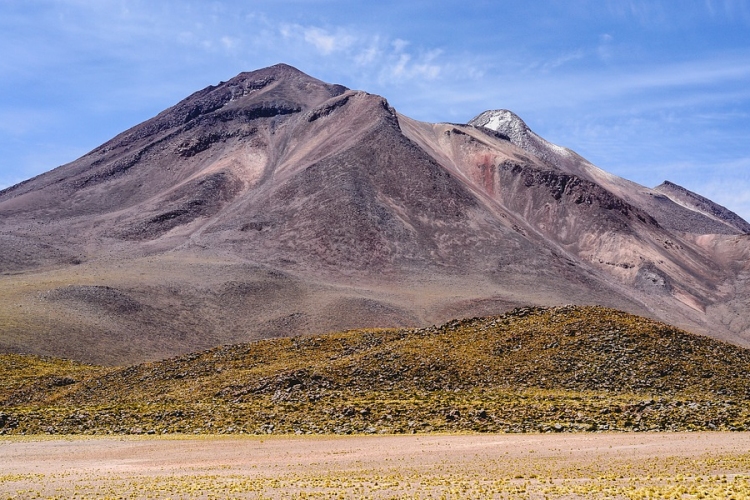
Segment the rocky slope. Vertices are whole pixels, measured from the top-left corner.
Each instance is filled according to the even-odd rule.
[[[750,382],[745,375],[750,369],[750,351],[642,318],[606,308],[565,306],[553,308],[521,308],[500,316],[451,321],[438,328],[364,330],[272,340],[222,347],[161,361],[116,369],[82,365],[67,361],[10,355],[0,356],[0,433],[320,433],[347,433],[460,431],[527,431],[747,429],[750,425]]]
[[[699,222],[694,219],[697,224],[684,224],[682,230],[687,231],[693,230],[695,232],[699,227],[702,234],[714,232],[732,234],[738,232],[745,234],[750,234],[750,224],[730,210],[702,196],[669,181],[665,182],[653,189],[667,196],[673,201],[693,211],[697,214],[709,218],[714,221],[730,227],[721,232],[721,227],[714,224],[709,225],[704,222],[704,226],[698,226]]]
[[[715,212],[713,205],[669,191],[648,189],[602,171],[573,152],[546,142],[509,111],[488,111],[465,125],[422,123],[399,114],[381,97],[322,82],[283,64],[237,76],[196,93],[153,118],[121,134],[77,160],[0,193],[0,350],[64,356],[84,361],[118,364],[157,359],[225,343],[358,327],[414,326],[505,311],[520,305],[599,304],[653,317],[702,333],[746,345],[750,339],[750,319],[743,311],[750,293],[750,238],[742,221]]]

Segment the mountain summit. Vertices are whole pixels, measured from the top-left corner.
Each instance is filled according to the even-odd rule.
[[[600,304],[651,317],[743,345],[750,345],[750,320],[744,312],[750,292],[745,284],[750,274],[750,225],[728,210],[671,183],[652,190],[603,171],[570,150],[545,141],[509,110],[484,112],[465,125],[419,122],[398,113],[383,97],[319,81],[287,65],[275,65],[206,88],[68,164],[0,192],[0,316],[4,322],[0,350],[64,356],[86,361],[122,363],[161,358],[219,344],[301,333],[370,326],[419,326],[449,319],[499,313],[519,305]]]

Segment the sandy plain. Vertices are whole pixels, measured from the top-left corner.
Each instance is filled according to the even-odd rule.
[[[168,498],[175,499],[248,498],[252,499],[301,498],[530,498],[750,498],[750,433],[713,433],[664,433],[517,435],[428,435],[337,437],[248,436],[176,437],[16,437],[0,439],[0,498]]]

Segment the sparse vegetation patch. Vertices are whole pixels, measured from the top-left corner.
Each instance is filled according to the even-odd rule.
[[[606,308],[568,306],[555,308],[522,308],[500,316],[457,321],[422,329],[363,330],[271,340],[217,348],[159,362],[112,369],[47,358],[8,356],[0,357],[0,434],[170,434],[174,433],[343,434],[454,432],[531,432],[741,430],[750,429],[750,383],[744,375],[750,371],[750,351],[689,333],[657,322]]]

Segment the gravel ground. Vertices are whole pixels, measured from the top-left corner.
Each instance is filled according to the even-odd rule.
[[[600,433],[596,434],[458,435],[325,437],[76,437],[72,438],[8,437],[0,438],[0,498],[351,498],[707,498],[750,497],[750,433],[708,433]]]

